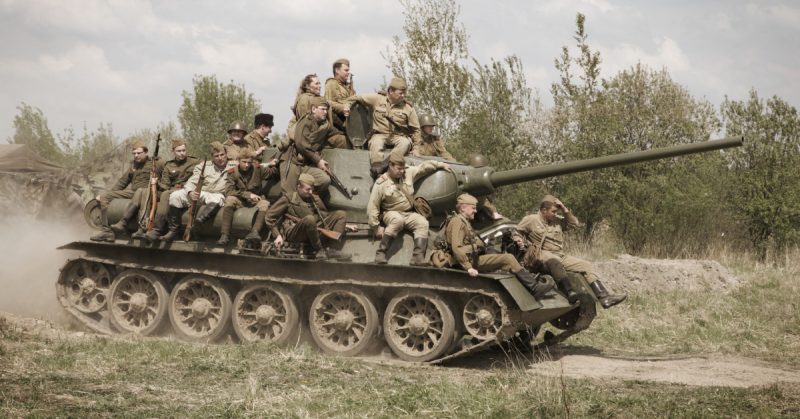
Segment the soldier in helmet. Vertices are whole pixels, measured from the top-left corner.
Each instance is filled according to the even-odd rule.
[[[413,144],[412,154],[416,156],[431,156],[440,157],[446,160],[455,160],[453,156],[446,150],[444,143],[440,136],[433,132],[437,124],[433,116],[429,114],[424,114],[420,116],[421,136],[421,142]]]
[[[136,191],[140,189],[147,190],[150,180],[150,174],[151,164],[147,146],[140,140],[136,140],[131,144],[133,159],[130,169],[122,174],[110,191],[103,192],[96,198],[100,204],[101,218],[101,232],[89,238],[94,241],[106,241],[113,242],[116,236],[114,231],[109,224],[107,214],[107,209],[113,199],[129,199],[133,198]],[[136,215],[138,208],[129,207],[122,219],[133,219]]]
[[[513,255],[506,253],[492,253],[488,252],[483,242],[475,233],[470,223],[474,218],[478,201],[474,196],[467,194],[461,194],[457,199],[456,214],[448,220],[444,230],[444,234],[449,250],[444,261],[435,264],[440,267],[450,266],[459,267],[467,271],[470,276],[476,276],[481,272],[489,272],[500,270],[512,272],[534,297],[539,298],[543,296],[555,286],[551,281],[546,281],[532,274],[521,266]]]
[[[274,125],[273,120],[273,115],[264,113],[260,113],[254,116],[254,130],[245,136],[245,141],[249,144],[249,148],[253,151],[255,159],[259,161],[264,151],[269,145],[268,137],[272,130]]]
[[[237,121],[232,124],[227,132],[228,134],[228,139],[223,144],[230,163],[233,167],[237,163],[239,154],[245,150],[250,150],[254,152],[257,150],[249,142],[245,140],[245,135],[247,135],[246,125],[241,121]]]
[[[521,220],[513,237],[520,249],[527,249],[523,261],[525,266],[533,269],[543,266],[556,280],[562,291],[573,301],[576,297],[567,278],[567,272],[577,272],[583,275],[603,307],[609,308],[625,300],[626,294],[610,294],[600,280],[598,275],[590,262],[565,254],[564,247],[563,232],[578,226],[579,222],[575,215],[557,198],[551,195],[546,195],[541,202],[537,213],[528,215]],[[559,216],[560,211],[564,216]]]
[[[491,195],[481,195],[477,197],[478,201],[476,218],[491,220],[499,220],[504,218],[504,216],[498,212],[497,208],[492,201]],[[488,163],[486,157],[480,154],[475,153],[468,155],[468,164],[473,167],[478,168],[485,167]]]
[[[347,99],[356,94],[353,85],[350,70],[350,63],[348,59],[342,58],[335,61],[332,66],[333,72],[333,77],[327,79],[325,85],[325,92],[324,96],[330,107],[331,122],[339,134],[343,134],[341,138],[336,138],[332,145],[335,148],[352,148],[343,133],[346,132],[345,126],[345,122],[349,114],[350,105]]]
[[[327,191],[331,181],[330,177],[327,173],[330,169],[327,162],[321,157],[321,151],[326,145],[326,141],[330,136],[335,134],[335,130],[327,121],[328,106],[324,98],[317,96],[309,99],[310,111],[300,119],[295,127],[294,140],[290,143],[289,155],[291,160],[286,162],[287,166],[282,173],[282,192],[287,195],[296,189],[297,180],[301,173],[307,173],[314,178],[314,188],[317,193],[323,193]]]
[[[385,144],[393,147],[391,154],[396,160],[400,160],[412,150],[412,144],[421,142],[420,125],[416,111],[410,103],[405,100],[406,90],[406,83],[402,78],[394,77],[389,84],[386,94],[378,93],[359,95],[350,98],[350,102],[357,101],[372,108],[372,126],[373,134],[369,141],[371,172],[372,176],[376,177],[388,169],[388,159],[384,159],[383,151]]]
[[[264,217],[269,207],[269,203],[262,192],[262,183],[269,178],[278,176],[278,169],[273,165],[260,165],[256,167],[253,163],[254,155],[250,150],[245,150],[239,156],[238,166],[229,169],[226,181],[225,197],[221,230],[221,234],[217,244],[223,246],[228,244],[234,213],[238,209],[244,207],[257,207],[255,222],[250,233],[244,239],[260,245],[261,240],[260,231],[264,224]]]
[[[167,215],[169,211],[169,197],[171,193],[183,188],[185,183],[191,176],[195,167],[201,161],[195,157],[188,156],[186,142],[181,139],[174,139],[172,143],[173,159],[165,163],[164,167],[158,181],[158,188],[161,192],[159,196],[153,228],[152,230],[144,234],[144,238],[151,242],[159,239],[162,235],[166,233]],[[141,237],[144,229],[140,228],[133,236],[137,238]]]
[[[441,169],[450,170],[450,166],[445,163],[433,160],[426,161],[418,166],[407,168],[404,157],[392,154],[389,159],[389,166],[387,172],[379,177],[373,186],[367,208],[368,220],[369,225],[377,239],[381,239],[375,258],[375,263],[382,264],[388,263],[386,252],[390,247],[396,236],[403,230],[407,229],[413,231],[414,241],[414,247],[410,264],[416,266],[427,266],[425,256],[427,249],[429,224],[426,218],[415,211],[414,202],[414,182]]]
[[[351,256],[335,248],[343,245],[343,238],[326,246],[323,246],[318,227],[323,227],[341,234],[346,230],[346,215],[344,211],[333,211],[329,213],[320,197],[313,192],[314,177],[307,173],[303,173],[299,176],[295,191],[289,194],[282,195],[268,210],[265,217],[265,224],[272,234],[276,248],[281,248],[285,241],[310,244],[315,251],[316,259],[321,260],[329,259],[342,260],[349,260]],[[283,219],[283,233],[278,228],[278,223]]]

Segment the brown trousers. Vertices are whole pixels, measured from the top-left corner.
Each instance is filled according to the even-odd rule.
[[[320,238],[320,234],[317,229],[318,225],[316,221],[316,217],[312,215],[308,215],[297,222],[285,232],[286,240],[300,243],[307,242],[316,250],[322,249],[322,244]],[[329,213],[322,221],[321,227],[341,233],[345,231],[346,216],[346,212],[337,210]]]

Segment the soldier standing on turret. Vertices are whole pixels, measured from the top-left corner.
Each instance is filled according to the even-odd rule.
[[[557,198],[551,195],[546,195],[541,202],[539,212],[528,215],[521,220],[513,237],[520,249],[527,248],[523,261],[525,266],[533,269],[539,265],[543,265],[556,280],[560,288],[572,301],[576,298],[567,278],[567,272],[577,272],[583,275],[603,307],[608,308],[620,303],[626,299],[626,294],[612,294],[605,288],[591,263],[564,253],[564,231],[577,227],[579,222],[576,216]],[[559,211],[563,214],[562,218],[558,215]]]
[[[335,129],[337,135],[333,136],[329,141],[331,147],[336,148],[352,148],[344,134],[346,130],[345,122],[349,114],[350,103],[346,100],[356,94],[353,86],[351,82],[350,65],[349,60],[342,58],[335,61],[332,66],[333,72],[333,77],[326,80],[324,96],[331,108],[330,117],[330,121]]]
[[[455,161],[454,157],[446,150],[444,142],[434,131],[437,125],[434,117],[429,114],[424,114],[419,117],[421,129],[421,142],[413,144],[412,154],[416,156],[429,156],[440,157],[446,160],[450,160]]]

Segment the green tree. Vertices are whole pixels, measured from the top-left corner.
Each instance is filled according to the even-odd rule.
[[[726,153],[731,171],[727,199],[733,213],[742,225],[759,258],[765,260],[771,248],[779,252],[791,244],[796,244],[800,238],[800,152],[800,122],[797,109],[775,95],[766,101],[759,98],[756,90],[751,90],[748,101],[734,101],[726,98],[720,108],[726,132],[731,136],[744,136],[746,145]]]
[[[65,155],[58,146],[54,136],[48,126],[47,121],[42,111],[23,102],[17,108],[19,114],[14,117],[13,124],[15,131],[13,139],[10,143],[17,144],[26,144],[32,148],[37,154],[55,163],[63,163],[65,159]]]
[[[193,91],[182,91],[183,102],[178,111],[178,118],[191,153],[198,156],[206,155],[208,146],[211,142],[225,139],[228,128],[235,121],[241,121],[247,124],[251,124],[255,114],[261,112],[261,105],[252,94],[246,91],[244,85],[237,85],[232,81],[226,84],[217,81],[216,76],[195,76],[193,80]]]

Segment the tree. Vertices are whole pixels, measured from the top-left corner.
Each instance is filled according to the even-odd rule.
[[[58,146],[52,133],[47,124],[47,120],[40,109],[31,106],[23,102],[17,107],[19,114],[14,117],[13,124],[15,131],[13,138],[12,144],[26,144],[32,148],[37,154],[55,163],[63,163],[65,157],[62,151]]]
[[[726,153],[730,169],[730,181],[727,187],[727,201],[737,219],[743,226],[751,243],[760,259],[765,260],[770,249],[781,251],[791,244],[796,244],[800,238],[800,142],[800,119],[796,108],[776,96],[764,102],[753,89],[747,101],[735,101],[725,98],[721,110],[725,130],[729,136],[744,136],[746,145]]]
[[[247,124],[251,123],[255,114],[260,113],[262,104],[246,91],[244,85],[237,85],[232,81],[226,84],[217,81],[216,76],[195,76],[193,80],[193,92],[182,91],[183,102],[178,112],[178,118],[182,128],[184,137],[191,152],[198,156],[207,154],[208,145],[212,142],[223,140],[230,125],[235,121],[241,121]]]

